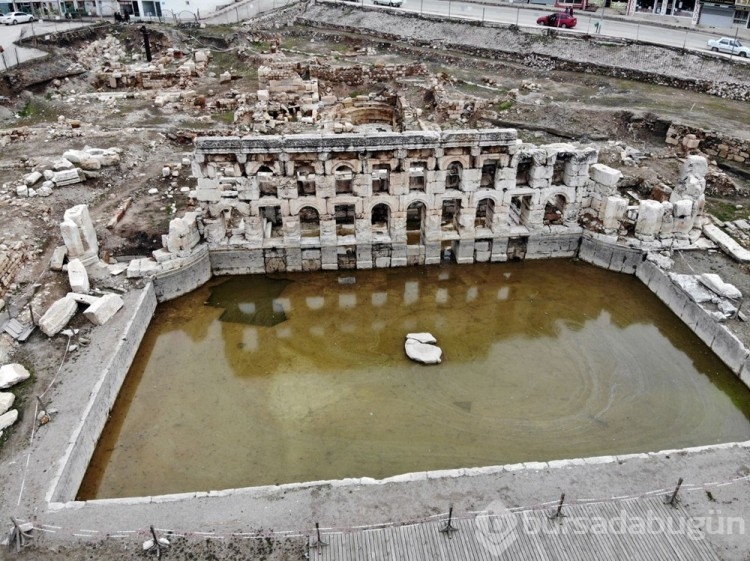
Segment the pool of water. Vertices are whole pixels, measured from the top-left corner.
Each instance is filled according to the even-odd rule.
[[[220,278],[186,296],[159,306],[124,385],[79,492],[79,499],[148,495],[362,476],[381,478],[406,472],[647,451],[750,439],[750,393],[698,339],[635,278],[568,261],[549,261],[285,275]],[[403,353],[406,332],[431,331],[444,351],[441,365],[425,366],[411,362]]]

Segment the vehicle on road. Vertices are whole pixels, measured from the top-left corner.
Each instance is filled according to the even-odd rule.
[[[0,17],[0,23],[7,25],[15,25],[15,24],[31,22],[35,21],[36,19],[33,15],[23,12],[10,12]]]
[[[401,7],[403,3],[403,0],[373,0],[373,4],[378,5],[383,5],[397,7]]]
[[[564,28],[573,28],[577,25],[577,20],[575,17],[563,12],[556,12],[551,14],[544,16],[538,18],[536,23],[544,26]]]
[[[708,40],[707,45],[710,50],[716,52],[723,52],[737,55],[741,57],[746,57],[750,56],[750,47],[742,45],[738,39],[727,37],[723,37],[721,38]]]

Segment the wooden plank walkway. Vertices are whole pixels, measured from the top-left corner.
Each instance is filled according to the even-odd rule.
[[[439,530],[446,526],[446,518],[405,525],[355,530],[347,532],[321,531],[322,541],[328,545],[317,547],[315,537],[310,539],[310,560],[315,561],[485,561],[509,560],[560,561],[566,560],[585,561],[651,561],[710,561],[719,559],[703,535],[692,532],[689,518],[679,505],[674,508],[665,504],[663,496],[602,503],[564,506],[562,519],[550,519],[549,515],[554,509],[519,512],[505,517],[483,514],[468,518],[453,518],[453,526],[459,530],[451,533],[451,538]]]

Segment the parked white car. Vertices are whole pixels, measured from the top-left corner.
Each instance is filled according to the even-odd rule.
[[[10,12],[0,17],[0,23],[3,23],[5,25],[14,25],[20,23],[34,22],[36,18],[32,15],[24,12]]]
[[[378,5],[384,5],[389,6],[398,7],[402,6],[403,2],[403,0],[373,0],[373,4]]]
[[[750,56],[750,47],[742,45],[738,39],[726,37],[723,37],[719,39],[712,39],[707,42],[708,48],[715,52],[723,52],[740,56],[741,57],[746,57]]]

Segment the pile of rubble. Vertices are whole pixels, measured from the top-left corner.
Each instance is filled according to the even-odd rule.
[[[49,337],[61,332],[77,312],[80,304],[88,307],[82,314],[95,325],[104,325],[123,305],[123,299],[117,294],[100,292],[100,296],[93,295],[90,278],[87,268],[108,266],[99,262],[97,236],[86,205],[79,205],[66,210],[60,228],[65,245],[55,249],[49,268],[53,270],[67,272],[71,292],[51,305],[38,322],[39,329]],[[120,264],[119,272],[124,271],[124,266]],[[113,264],[112,269],[118,268]]]
[[[49,164],[38,165],[29,173],[23,177],[23,182],[15,187],[16,194],[20,197],[47,196],[51,195],[54,188],[80,183],[90,178],[98,177],[99,170],[103,167],[119,165],[121,148],[100,149],[86,146],[83,150],[67,150],[61,158]]]

